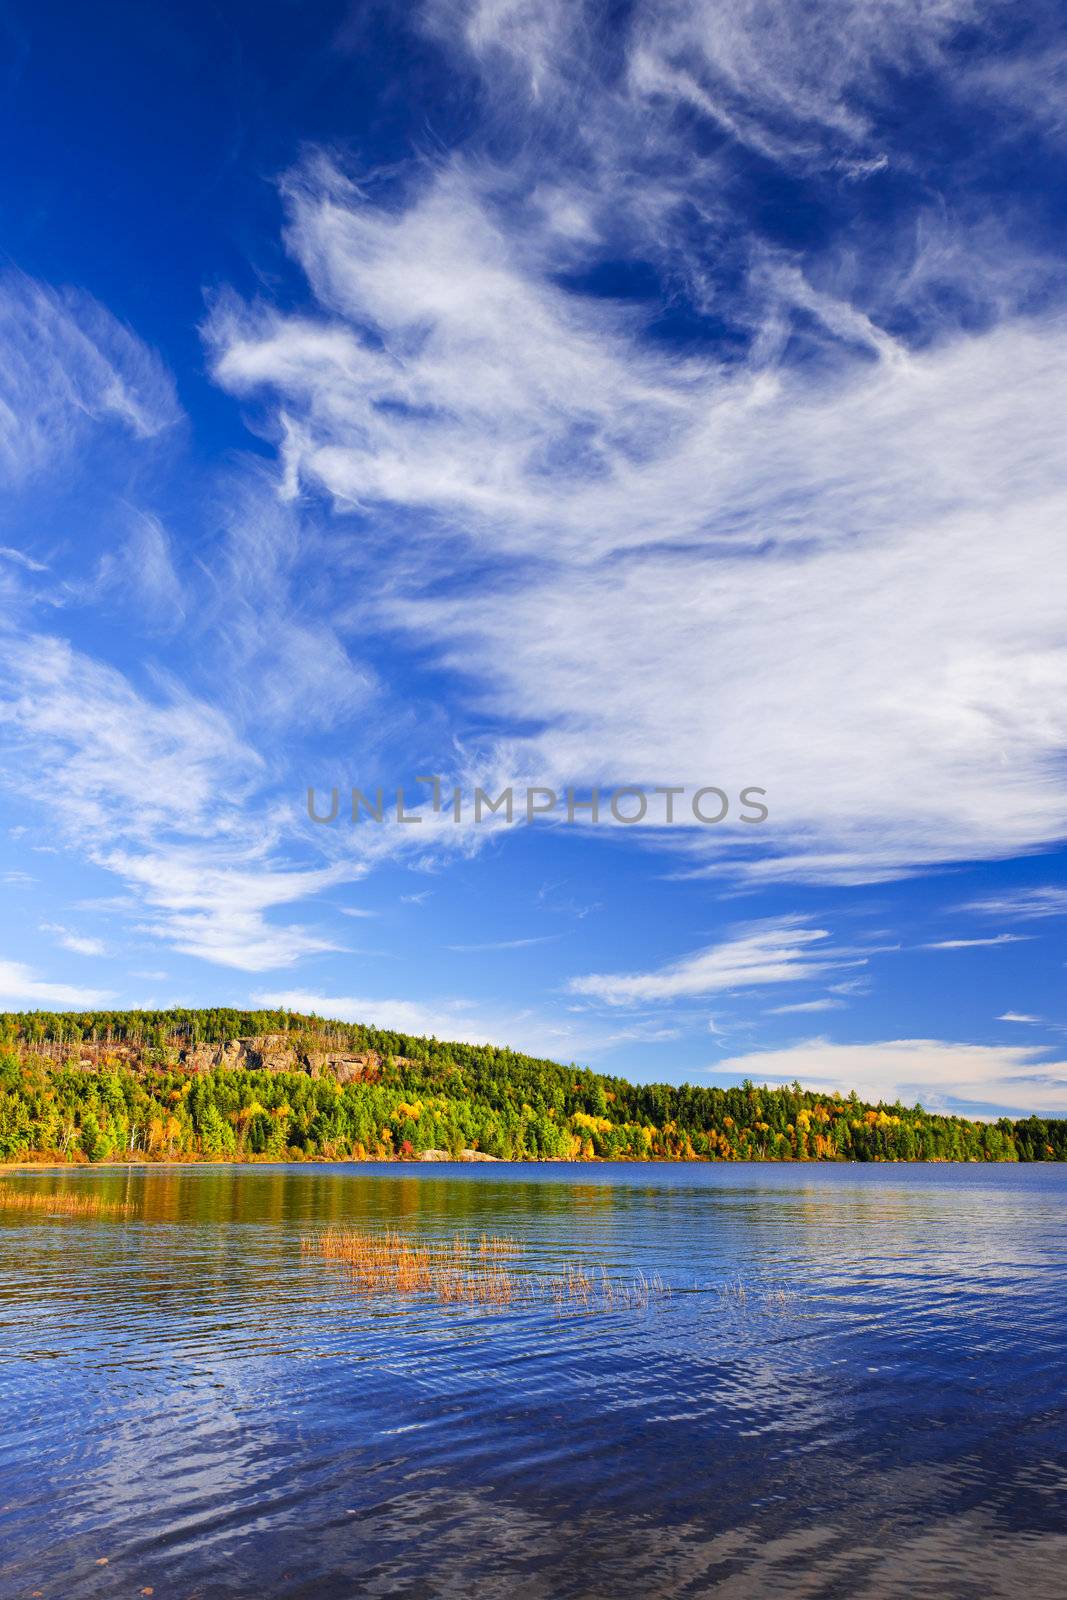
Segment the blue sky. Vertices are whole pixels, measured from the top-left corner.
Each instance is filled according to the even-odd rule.
[[[0,18],[4,163],[0,279],[0,1006],[282,1004],[449,1037],[492,1040],[646,1080],[792,1080],[979,1112],[1067,1112],[1064,970],[1067,703],[1065,218],[1067,39],[1058,6],[945,0],[618,4],[431,0],[421,5],[9,5]],[[415,778],[430,772],[464,793],[501,788],[721,787],[734,801],[723,823],[615,824],[475,824],[434,814]],[[420,823],[310,823],[306,787],[406,790]],[[749,784],[766,790],[767,821],[741,822],[736,797]]]

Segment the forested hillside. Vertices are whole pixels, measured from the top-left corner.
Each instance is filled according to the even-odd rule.
[[[178,1011],[0,1014],[0,1161],[404,1159],[432,1151],[471,1151],[504,1159],[749,1160],[1061,1160],[1067,1158],[1067,1121],[1037,1119],[985,1123],[928,1113],[919,1107],[862,1103],[853,1095],[826,1095],[790,1088],[642,1085],[500,1048],[444,1042],[283,1012]]]

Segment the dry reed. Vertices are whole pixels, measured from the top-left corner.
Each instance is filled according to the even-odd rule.
[[[783,1286],[758,1286],[750,1290],[738,1275],[734,1280],[723,1281],[718,1290],[719,1298],[723,1305],[741,1311],[752,1310],[757,1313],[770,1314],[775,1313],[784,1314],[793,1310],[798,1303],[799,1297],[796,1292]]]
[[[19,1211],[38,1211],[81,1218],[130,1215],[134,1207],[123,1202],[108,1202],[95,1196],[70,1193],[41,1193],[33,1191],[14,1189],[6,1185],[0,1185],[0,1209]]]
[[[366,1296],[428,1297],[442,1304],[462,1304],[497,1310],[551,1301],[559,1314],[565,1309],[587,1312],[642,1308],[670,1294],[660,1278],[641,1275],[628,1284],[610,1278],[603,1266],[595,1273],[580,1264],[568,1264],[561,1273],[539,1273],[513,1264],[525,1255],[522,1245],[514,1239],[483,1234],[478,1240],[457,1234],[447,1241],[416,1241],[396,1231],[380,1232],[333,1226],[301,1240],[304,1253],[317,1254],[344,1272],[353,1291]]]

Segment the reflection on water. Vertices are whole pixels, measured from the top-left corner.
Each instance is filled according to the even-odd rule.
[[[587,1596],[1052,1597],[1065,1593],[1063,1374],[1067,1334],[1066,1169],[1051,1167],[494,1167],[216,1167],[9,1174],[8,1188],[99,1198],[99,1213],[0,1209],[0,1595],[200,1597],[482,1596],[529,1600]],[[662,1277],[670,1297],[578,1313],[532,1297],[505,1308],[356,1292],[300,1239],[342,1224],[398,1230],[432,1251],[457,1233],[517,1238],[531,1271],[550,1276],[578,1263],[618,1281]]]

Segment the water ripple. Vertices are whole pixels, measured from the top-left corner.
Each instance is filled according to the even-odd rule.
[[[39,1173],[10,1179],[49,1193],[72,1189],[133,1206],[130,1219],[0,1213],[0,1593],[90,1600],[152,1588],[158,1596],[500,1596],[502,1600],[654,1596],[969,1597],[1060,1597],[1065,1560],[1066,1174],[1057,1168],[691,1168],[410,1170],[264,1167]],[[361,1297],[338,1270],[301,1250],[301,1237],[336,1223],[399,1230],[429,1246],[482,1230],[522,1241],[521,1270],[545,1277],[575,1263],[616,1280],[660,1274],[671,1297],[593,1313],[535,1298],[500,1310],[417,1297]]]

